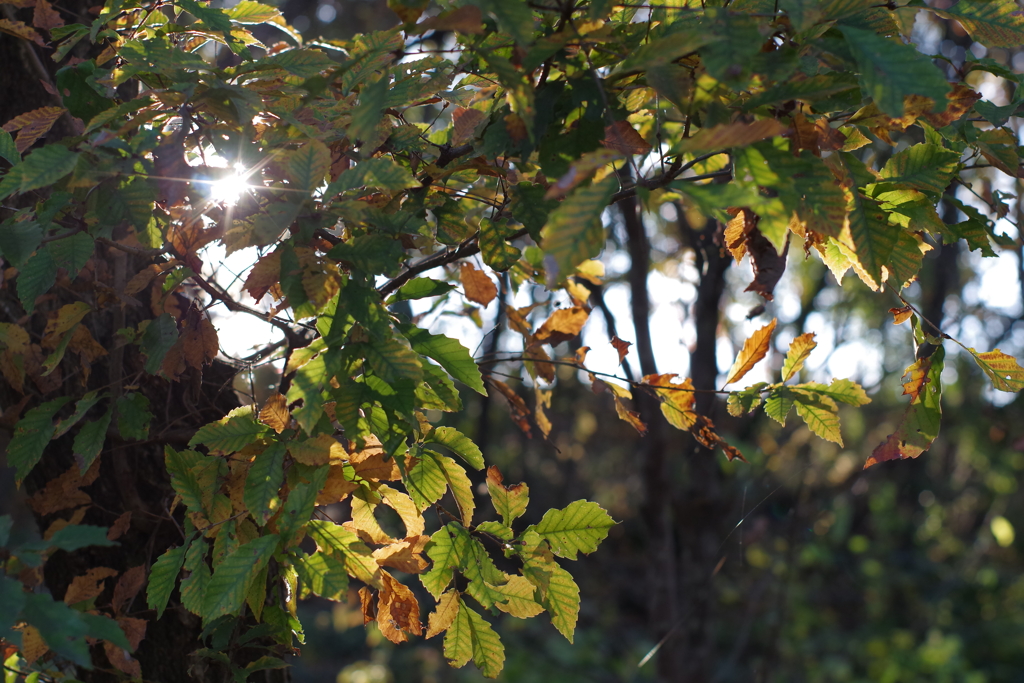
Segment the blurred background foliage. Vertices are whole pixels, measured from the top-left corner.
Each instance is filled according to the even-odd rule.
[[[1019,680],[1024,667],[1024,501],[1018,484],[1024,470],[1024,397],[1004,395],[1000,405],[972,361],[948,348],[942,433],[920,459],[861,469],[867,454],[891,432],[906,403],[900,398],[900,377],[914,355],[909,330],[883,313],[889,304],[850,275],[841,288],[819,262],[791,249],[788,271],[768,311],[779,318],[773,371],[778,373],[788,341],[807,330],[831,337],[831,354],[853,365],[874,402],[843,414],[845,448],[813,437],[802,423],[780,426],[761,413],[740,419],[730,418],[719,404],[712,414],[725,435],[745,453],[747,464],[695,449],[684,433],[664,433],[660,444],[668,454],[672,511],[680,553],[662,569],[678,572],[682,609],[669,632],[655,630],[649,616],[645,567],[661,550],[646,534],[641,518],[644,488],[637,455],[641,441],[627,424],[614,418],[612,403],[567,372],[548,412],[554,426],[549,440],[525,438],[498,401],[478,399],[454,426],[473,437],[509,482],[528,481],[533,505],[524,522],[537,523],[540,511],[583,496],[599,502],[620,522],[596,554],[581,558],[572,568],[584,598],[575,644],[570,646],[545,620],[497,619],[508,658],[500,680],[545,683],[670,680],[647,655],[656,647],[703,657],[713,681],[997,682]],[[1024,264],[1020,246],[986,262],[954,245],[936,245],[909,297],[953,335],[979,348],[999,348],[1018,357],[1024,349]],[[437,639],[396,647],[382,638],[373,624],[365,628],[354,591],[348,604],[311,600],[301,606],[307,641],[293,662],[296,682],[392,683],[484,680],[476,668],[447,668]],[[288,21],[308,38],[342,39],[398,23],[384,0],[285,0],[278,4]],[[704,218],[690,206],[644,216],[653,251],[650,278],[687,280],[696,289],[700,276],[687,232],[705,229]],[[1024,51],[993,50],[985,56],[954,26],[930,16],[919,29],[919,48],[957,68],[969,50],[1021,72]],[[743,341],[745,313],[760,300],[741,291],[750,280],[749,265],[730,267],[722,305],[720,370]],[[617,287],[629,293],[629,265],[622,225],[613,225],[605,260],[609,265],[608,300]],[[0,514],[13,512],[28,524],[9,469],[0,469]],[[988,98],[1003,104],[1014,95],[998,77],[978,71]],[[684,327],[692,324],[693,297],[672,303]],[[686,554],[695,542],[719,559],[710,568]],[[633,339],[628,311],[616,311],[619,337]],[[659,359],[663,372],[686,372],[687,359]],[[889,156],[894,149],[878,141],[861,152]],[[599,341],[602,321],[595,316],[590,334]],[[979,171],[977,191],[993,190]],[[1011,215],[1021,216],[1020,203],[1011,197]],[[828,359],[816,371],[828,376]],[[1005,230],[1020,243],[1015,226]]]

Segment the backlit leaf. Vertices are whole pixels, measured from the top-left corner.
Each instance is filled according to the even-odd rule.
[[[237,452],[267,432],[267,427],[257,421],[252,406],[243,406],[233,410],[226,416],[220,420],[208,424],[200,428],[189,442],[189,446],[193,447],[200,444],[205,445],[211,454],[225,454]]]
[[[581,307],[573,307],[554,311],[550,317],[544,322],[534,335],[534,340],[555,346],[560,343],[578,337],[589,317],[589,311]]]
[[[968,351],[974,356],[975,360],[992,382],[994,387],[1000,391],[1015,392],[1024,389],[1024,370],[1013,356],[1004,353],[997,348],[993,351],[978,353],[972,348]]]
[[[957,20],[974,39],[989,47],[1016,47],[1024,43],[1024,17],[1021,13],[1020,6],[1013,0],[961,0],[948,10],[932,10],[941,16]]]
[[[497,296],[497,288],[493,281],[482,271],[476,268],[472,263],[465,262],[460,265],[460,278],[466,298],[481,305],[486,306]]]
[[[258,538],[240,546],[220,563],[214,571],[207,588],[203,604],[202,615],[205,621],[210,621],[224,615],[239,613],[244,604],[249,585],[270,559],[279,541],[279,537],[274,534]]]
[[[458,341],[447,336],[432,334],[425,330],[414,326],[406,326],[401,328],[403,335],[410,341],[413,350],[436,361],[454,378],[482,395],[486,394],[480,371],[468,350]]]
[[[918,144],[910,147],[892,156],[881,170],[881,176],[888,181],[904,184],[919,190],[939,195],[943,193],[959,166],[960,154],[932,144]]]
[[[567,559],[576,560],[578,551],[587,554],[595,551],[602,540],[607,537],[608,531],[616,524],[605,510],[596,503],[589,501],[581,500],[573,503],[565,508],[548,510],[538,524],[528,527],[550,543],[552,552]]]
[[[769,324],[756,331],[747,339],[729,371],[726,385],[737,381],[747,374],[757,363],[765,357],[770,349],[771,337],[777,324],[777,319],[773,319]]]
[[[458,591],[450,590],[441,595],[434,612],[429,615],[428,622],[428,628],[425,637],[429,639],[447,630],[454,621],[458,614],[461,603]]]
[[[283,463],[287,444],[280,442],[274,442],[256,456],[247,472],[243,500],[250,514],[259,525],[264,526],[279,504],[277,497],[283,480]]]
[[[926,374],[927,382],[916,398],[912,399],[896,431],[889,435],[886,441],[874,449],[864,466],[866,468],[881,462],[910,458],[915,458],[928,449],[938,434],[941,421],[941,375],[944,363],[944,349],[940,346],[929,356],[916,362]]]
[[[601,218],[605,206],[618,185],[614,175],[603,180],[575,190],[550,216],[542,232],[542,245],[553,266],[548,269],[556,281],[566,278],[582,262],[598,255],[603,250],[605,233]]]
[[[53,184],[74,170],[79,158],[79,153],[73,152],[64,146],[56,144],[52,144],[33,150],[17,167],[21,175],[21,183],[18,191],[24,193]]]
[[[817,344],[814,333],[805,333],[795,338],[791,344],[782,368],[782,382],[787,381],[798,373]]]
[[[504,665],[504,648],[497,634],[486,620],[475,611],[468,607],[460,597],[458,611],[444,638],[444,648],[445,656],[453,667],[460,668],[472,659],[486,678],[496,678]]]
[[[529,500],[529,488],[524,482],[507,487],[503,482],[503,477],[497,467],[492,465],[487,470],[486,483],[494,508],[502,518],[504,526],[511,526],[512,522],[525,513]]]

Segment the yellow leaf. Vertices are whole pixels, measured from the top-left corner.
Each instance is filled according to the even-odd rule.
[[[443,632],[449,628],[458,614],[460,603],[458,591],[450,590],[442,595],[439,600],[434,612],[429,615],[427,632],[425,637],[429,639]]]
[[[890,308],[888,312],[894,315],[893,324],[898,325],[910,318],[913,314],[913,309],[909,306],[905,306],[898,308]]]
[[[799,372],[811,352],[817,345],[814,333],[805,333],[797,337],[791,344],[784,363],[782,371],[782,378],[783,382],[787,381]]]
[[[316,437],[302,441],[291,441],[288,445],[288,452],[295,460],[303,464],[316,467],[343,459],[346,454],[344,449],[338,441],[329,435],[323,434]]]
[[[419,620],[420,614],[419,604],[411,590],[386,572],[382,572],[383,582],[383,588],[380,593],[377,614],[377,622],[382,634],[392,642],[398,643],[407,641],[407,633],[419,636],[422,632],[422,627]]]
[[[290,413],[287,407],[287,401],[283,395],[279,393],[275,393],[266,400],[259,414],[259,421],[264,424],[272,428],[275,432],[279,434],[288,428],[291,418]]]
[[[670,424],[681,430],[688,430],[695,424],[697,416],[693,408],[695,400],[694,389],[691,378],[686,378],[680,385],[673,382],[677,375],[673,374],[652,374],[644,377],[643,381],[654,389],[661,403],[661,411]]]
[[[581,307],[575,307],[555,311],[541,327],[534,336],[537,341],[544,342],[554,346],[562,342],[575,338],[580,332],[589,317],[589,312]]]
[[[971,347],[969,350],[975,358],[979,365],[990,379],[996,389],[1009,392],[1016,392],[1024,389],[1024,370],[1013,356],[1001,352],[998,348],[992,351],[982,353],[978,353]]]
[[[92,310],[90,306],[83,302],[76,302],[61,307],[55,316],[48,320],[43,337],[40,344],[42,348],[51,350],[57,347],[64,335],[76,325]]]
[[[372,552],[374,558],[380,566],[387,566],[409,574],[420,574],[431,565],[422,555],[430,536],[422,535],[420,536],[411,536],[402,541],[385,546]]]
[[[520,619],[534,617],[544,611],[544,607],[535,600],[536,587],[527,578],[521,575],[513,575],[505,585],[494,588],[507,599],[503,602],[496,602],[495,606],[500,610]]]
[[[425,521],[411,497],[386,485],[381,485],[377,491],[382,497],[383,502],[397,512],[406,528],[406,537],[420,536],[423,532],[425,527]]]
[[[770,348],[771,336],[777,324],[777,319],[773,318],[769,324],[753,333],[746,341],[729,372],[726,384],[734,383],[746,375],[752,367],[766,356]]]

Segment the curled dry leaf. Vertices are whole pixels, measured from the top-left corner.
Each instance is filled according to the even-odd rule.
[[[534,335],[534,339],[554,346],[562,342],[575,338],[580,332],[589,317],[589,312],[580,306],[555,311]]]
[[[36,0],[33,18],[33,25],[37,28],[47,30],[47,31],[64,26],[64,22],[60,15],[47,0]]]
[[[121,536],[129,529],[133,512],[129,510],[121,514],[110,527],[107,534],[107,539],[112,541],[115,540]]]
[[[890,308],[889,311],[894,317],[893,324],[897,325],[902,323],[909,319],[913,314],[913,309],[910,305],[898,308]]]
[[[280,266],[281,258],[280,253],[276,252],[264,256],[252,267],[246,280],[243,289],[247,290],[254,300],[259,302],[272,287],[281,280]]]
[[[465,262],[460,265],[460,277],[465,295],[469,300],[486,306],[497,297],[498,290],[493,281],[485,272],[476,268],[472,263]]]
[[[633,127],[628,121],[619,121],[605,128],[605,136],[601,144],[605,147],[626,155],[645,154],[651,150],[651,146]]]
[[[18,131],[18,135],[15,141],[18,153],[23,153],[28,149],[41,137],[47,133],[54,124],[66,111],[63,107],[43,107],[22,114],[12,119],[2,126],[9,134]],[[42,46],[41,38],[38,33],[21,22],[0,19],[0,30],[33,41]]]
[[[531,413],[524,400],[510,387],[506,383],[489,376],[485,379],[504,396],[509,405],[511,412],[511,417],[516,424],[528,437],[532,437],[530,424],[528,419]]]
[[[629,348],[633,343],[619,339],[617,336],[612,336],[611,343],[618,353],[619,364],[621,365],[624,361],[629,352]]]
[[[780,135],[789,129],[786,125],[775,119],[763,119],[750,123],[729,123],[702,130],[692,137],[683,140],[673,148],[672,153],[690,152],[695,153],[711,152],[736,147],[745,146],[758,141]]]
[[[143,564],[129,569],[120,576],[115,586],[111,603],[115,614],[121,615],[128,611],[131,603],[146,582],[146,568]],[[145,621],[142,621],[141,633],[145,632]],[[133,643],[134,648],[138,643]],[[130,511],[124,514],[130,515]]]
[[[745,342],[728,374],[727,384],[735,383],[744,376],[761,360],[766,356],[770,348],[771,337],[777,324],[777,319],[773,319],[769,324],[754,332]]]
[[[382,634],[391,641],[397,643],[408,641],[406,633],[417,635],[422,635],[422,626],[420,622],[420,609],[419,604],[411,590],[407,586],[396,580],[389,573],[383,572],[384,587],[380,594],[377,618],[377,622]]]

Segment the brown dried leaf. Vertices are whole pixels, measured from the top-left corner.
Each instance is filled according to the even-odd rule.
[[[512,419],[528,438],[532,438],[530,423],[528,419],[531,413],[524,400],[510,387],[505,383],[490,376],[486,376],[486,380],[504,396],[510,407]]]
[[[121,648],[107,641],[103,641],[104,651],[111,665],[115,668],[134,679],[141,679],[141,664],[127,652]]]
[[[605,147],[626,155],[646,154],[651,150],[651,146],[633,127],[628,121],[619,121],[605,128],[605,136],[601,144]]]
[[[122,574],[115,585],[111,603],[115,614],[120,616],[129,610],[131,603],[146,582],[146,568],[143,564],[129,569]],[[143,625],[140,631],[145,632],[145,621],[139,620]],[[133,648],[138,644],[133,643]]]
[[[3,125],[3,129],[9,133],[19,131],[16,141],[16,146],[19,153],[23,153],[42,136],[46,134],[66,110],[62,107],[43,107],[22,114],[12,119]],[[43,45],[40,37],[35,31],[27,27],[21,22],[14,22],[4,19],[0,19],[0,31],[7,32]],[[31,34],[34,38],[5,29],[5,25],[15,24],[25,32]]]
[[[589,312],[580,306],[555,311],[534,335],[534,339],[554,346],[562,342],[575,338],[580,332],[589,317]]]
[[[397,643],[405,642],[409,639],[406,634],[422,635],[422,626],[420,622],[420,610],[418,602],[410,589],[386,572],[382,572],[383,582],[383,589],[380,593],[377,617],[377,622],[382,634],[392,642]]]
[[[138,648],[138,646],[145,637],[148,623],[145,619],[120,616],[116,620],[118,624],[124,632],[133,650]]]
[[[981,98],[981,94],[962,83],[957,83],[952,86],[951,90],[947,95],[947,105],[945,111],[932,113],[930,107],[923,116],[934,128],[942,128],[960,119]]]
[[[318,495],[316,501],[316,506],[327,505],[339,502],[345,498],[353,491],[359,488],[359,485],[347,479],[344,474],[344,465],[340,464],[330,466],[325,486]]]
[[[278,435],[288,428],[291,421],[291,417],[288,409],[286,397],[279,393],[273,393],[265,402],[259,414],[259,421],[273,429]]]
[[[482,22],[483,17],[481,11],[478,7],[471,5],[466,5],[450,11],[442,13],[437,16],[429,18],[417,25],[417,32],[422,34],[430,30],[441,31],[452,31],[465,34],[484,34],[484,29]]]
[[[248,291],[254,300],[259,302],[273,285],[279,282],[281,277],[280,268],[281,256],[277,251],[259,259],[250,271],[243,288]]]
[[[613,394],[614,403],[618,417],[629,424],[642,436],[646,434],[647,428],[646,424],[640,419],[639,413],[627,409],[618,395]]]
[[[360,604],[363,615],[363,621],[364,625],[376,620],[376,610],[373,603],[373,594],[370,588],[365,586],[359,589],[358,593],[360,600]]]
[[[46,47],[45,43],[37,32],[20,21],[6,19],[0,19],[0,31],[32,42],[42,47]],[[19,145],[19,153],[24,151]],[[26,149],[31,143],[24,148]]]
[[[187,316],[186,326],[179,340],[182,346],[182,354],[186,364],[191,367],[198,370],[210,363],[215,359],[219,350],[219,341],[217,332],[209,318],[201,315],[197,309],[193,307]]]
[[[90,496],[80,489],[93,483],[98,476],[100,459],[97,458],[83,476],[77,465],[73,465],[61,475],[49,481],[45,487],[33,495],[29,500],[29,505],[37,514],[44,516],[66,509],[85,505],[91,502]]]
[[[764,139],[780,135],[788,130],[785,124],[775,119],[762,119],[749,124],[740,122],[725,124],[702,130],[692,137],[684,140],[673,148],[672,154],[684,152],[696,153],[717,151],[735,147],[742,147]]]
[[[47,31],[64,26],[64,22],[60,15],[47,0],[36,0],[33,18],[33,25],[37,28],[47,30]]]
[[[815,122],[807,119],[802,113],[798,112],[792,117],[792,142],[794,154],[798,154],[800,150],[806,149],[816,156],[820,156],[820,144],[819,137],[820,131]]]
[[[498,291],[496,285],[486,273],[478,269],[471,263],[463,262],[460,267],[460,277],[465,295],[469,300],[486,306],[496,298]]]
[[[535,385],[535,409],[534,413],[535,421],[544,438],[548,437],[552,429],[552,425],[544,409],[550,408],[553,392],[550,390],[544,390]]]
[[[555,377],[555,368],[554,364],[545,361],[550,361],[550,357],[540,343],[532,342],[527,345],[523,352],[523,355],[528,372],[534,377],[538,376],[550,383],[554,381]]]
[[[754,365],[765,357],[770,349],[771,337],[777,324],[777,319],[773,318],[769,324],[754,332],[745,342],[728,374],[727,384],[733,383],[745,376]]]
[[[452,114],[453,126],[453,131],[451,141],[452,145],[461,145],[470,141],[475,137],[475,131],[478,125],[487,118],[486,114],[481,110],[458,107]]]
[[[727,211],[733,216],[728,222],[724,231],[725,243],[737,264],[742,260],[747,250],[747,242],[752,232],[756,231],[758,217],[751,209],[741,208],[732,208]]]
[[[521,142],[527,139],[529,135],[527,127],[525,122],[518,114],[513,112],[504,117],[505,128],[509,138],[515,142]]]
[[[785,271],[789,245],[787,241],[782,253],[778,253],[775,247],[760,231],[756,229],[747,234],[746,247],[750,254],[752,267],[754,272],[754,281],[743,291],[753,291],[768,301],[772,301],[774,289]]]
[[[99,358],[107,354],[107,349],[97,342],[87,327],[79,325],[74,331],[70,340],[68,349],[73,352],[78,353],[86,364],[94,362]]]
[[[97,597],[105,590],[103,583],[107,578],[117,575],[117,571],[107,567],[93,567],[84,574],[73,578],[65,594],[64,599],[65,604],[72,605]]]
[[[70,518],[66,519],[57,519],[44,531],[43,538],[48,541],[58,531],[68,526],[73,526],[78,524],[84,519],[85,513],[89,510],[89,506],[83,506],[75,510]]]
[[[317,467],[334,462],[339,462],[347,456],[345,449],[333,436],[323,434],[302,441],[292,440],[288,442],[288,453],[297,461],[305,465]]]
[[[896,325],[900,324],[913,316],[913,309],[910,305],[898,308],[890,308],[889,311],[894,317],[893,324]]]
[[[622,340],[613,335],[611,339],[611,343],[618,353],[619,362],[620,366],[624,361],[629,351],[629,349],[632,343],[627,341]]]
[[[374,551],[373,556],[379,565],[393,568],[404,573],[413,574],[420,574],[430,566],[430,562],[423,557],[422,553],[430,537],[421,535],[419,536],[412,536],[404,540],[385,546]]]
[[[365,480],[394,481],[400,479],[400,473],[394,458],[385,460],[385,454],[380,442],[375,436],[371,435],[365,439],[365,448],[360,451],[349,451],[348,458],[356,473]]]
[[[108,529],[107,539],[112,541],[115,540],[124,534],[130,527],[132,514],[130,510],[121,514]]]

